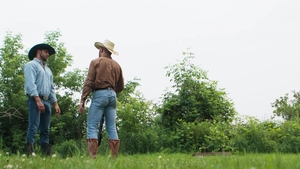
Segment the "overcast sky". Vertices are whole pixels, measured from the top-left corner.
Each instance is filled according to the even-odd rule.
[[[224,88],[228,95],[232,99],[239,114],[252,116],[264,120],[269,119],[273,110],[270,104],[281,96],[294,90],[299,91],[300,87],[300,69],[299,65],[300,43],[300,0],[294,0],[183,0],[117,0],[103,1],[99,0],[71,1],[17,0],[0,0],[0,33],[1,47],[7,31],[12,31],[14,35],[19,33],[23,35],[23,43],[27,49],[44,40],[44,34],[48,31],[59,30],[62,35],[60,41],[65,43],[68,52],[73,56],[74,62],[72,68],[87,69],[90,61],[98,56],[98,51],[93,47],[94,42],[109,39],[115,43],[115,49],[121,55],[112,57],[119,62],[123,69],[126,82],[136,77],[141,79],[139,89],[147,99],[157,101],[162,95],[165,89],[170,86],[164,67],[176,63],[183,58],[182,52],[189,48],[196,56],[194,64],[207,71],[209,79],[219,81],[219,88]]]

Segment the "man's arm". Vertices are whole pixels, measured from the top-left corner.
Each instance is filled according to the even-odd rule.
[[[78,109],[80,113],[83,113],[84,112],[85,102],[88,96],[92,90],[94,86],[95,79],[96,74],[93,61],[91,61],[89,66],[88,73],[88,74],[84,83],[83,89],[79,105]]]
[[[25,86],[24,84],[25,91],[26,93],[27,94],[32,97],[37,96],[38,96],[38,94],[37,87],[35,81],[36,83],[36,72],[34,68],[34,64],[32,63],[27,63],[24,67]]]
[[[116,87],[115,91],[117,92],[115,93],[121,93],[119,92],[123,91],[124,87],[124,79],[121,67],[120,70],[120,74]]]
[[[61,113],[59,106],[57,102],[54,102],[53,105],[57,114],[57,115]]]
[[[91,61],[88,71],[88,73],[86,79],[84,83],[83,89],[81,97],[81,99],[80,103],[84,103],[87,98],[94,87],[95,78],[96,78],[95,66],[93,61]]]

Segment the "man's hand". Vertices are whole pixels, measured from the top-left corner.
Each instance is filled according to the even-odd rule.
[[[38,109],[40,113],[44,113],[45,111],[45,107],[41,100],[40,100],[39,96],[35,96],[34,98],[36,102]]]
[[[78,109],[80,113],[83,113],[84,111],[84,102],[80,102]]]
[[[59,115],[61,112],[57,102],[54,102],[54,106],[56,113],[56,115]]]

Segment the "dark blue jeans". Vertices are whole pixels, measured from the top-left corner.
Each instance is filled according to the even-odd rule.
[[[28,119],[29,123],[28,128],[26,139],[27,143],[35,144],[35,136],[37,132],[38,128],[40,131],[40,144],[45,143],[49,144],[49,136],[51,117],[51,104],[49,100],[47,101],[41,99],[45,107],[45,112],[41,113],[39,112],[35,99],[32,97],[28,97],[28,99],[27,103],[29,111],[28,114],[29,115]]]

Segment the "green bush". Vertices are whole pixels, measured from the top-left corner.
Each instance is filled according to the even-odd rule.
[[[230,128],[229,130],[230,125],[227,123],[218,123],[207,121],[205,121],[200,123],[196,122],[192,123],[187,123],[185,122],[181,124],[179,128],[177,128],[176,133],[172,137],[178,151],[183,153],[188,152],[206,152],[227,151],[231,151],[233,147],[230,147]]]
[[[55,152],[56,152],[63,158],[71,157],[73,156],[80,155],[82,154],[80,148],[78,147],[82,147],[74,140],[68,140],[64,142],[60,145],[55,145],[52,147],[52,151]]]
[[[120,152],[126,154],[145,153],[149,153],[158,152],[160,148],[160,139],[156,130],[150,127],[143,130],[141,130],[137,132],[131,132],[121,131],[117,134],[119,134],[120,142]]]
[[[205,135],[209,135],[210,131],[209,129],[211,125],[209,122],[195,123],[191,123],[183,122],[177,129],[174,134],[170,137],[173,139],[175,148],[179,152],[187,152],[196,151],[200,149],[205,143]]]
[[[276,152],[277,150],[277,145],[276,140],[272,140],[272,135],[273,125],[269,125],[267,124],[271,122],[261,122],[254,118],[250,117],[245,120],[247,121],[243,123],[239,123],[235,124],[235,128],[236,130],[234,135],[235,136],[231,138],[232,145],[238,152],[265,153]]]
[[[277,141],[279,144],[279,150],[280,152],[289,153],[299,153],[300,147],[300,126],[299,122],[295,121],[286,121],[279,127],[281,128],[277,130]]]

